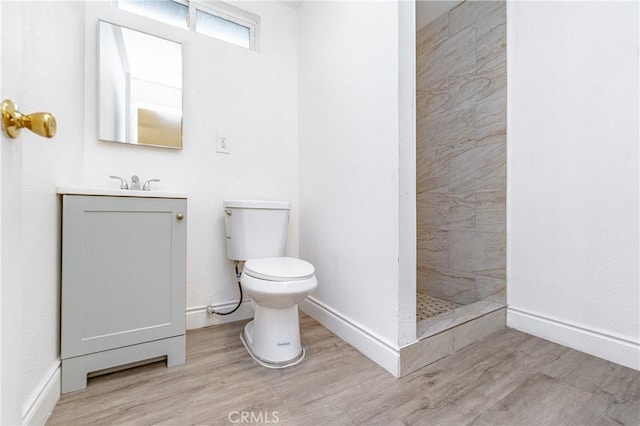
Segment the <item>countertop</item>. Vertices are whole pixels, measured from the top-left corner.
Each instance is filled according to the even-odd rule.
[[[62,186],[57,188],[57,193],[63,195],[75,195],[98,196],[136,197],[157,198],[181,198],[186,199],[188,194],[184,193],[159,191],[126,190],[113,188],[99,187],[80,187]]]

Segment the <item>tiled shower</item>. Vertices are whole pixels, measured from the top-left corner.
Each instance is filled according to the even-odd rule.
[[[452,316],[471,318],[484,315],[504,306],[506,281],[506,84],[506,6],[504,1],[471,1],[467,0],[431,22],[417,33],[417,228],[418,266],[417,270],[418,334],[425,332],[439,319],[455,326]]]

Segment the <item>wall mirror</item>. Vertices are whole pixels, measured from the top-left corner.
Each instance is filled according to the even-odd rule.
[[[182,149],[182,55],[181,44],[158,37],[105,22],[99,20],[99,140],[178,149]]]

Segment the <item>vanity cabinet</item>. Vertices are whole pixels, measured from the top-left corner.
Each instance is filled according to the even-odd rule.
[[[87,374],[98,371],[166,356],[168,366],[185,363],[186,203],[185,198],[166,198],[62,194],[62,271],[61,328],[62,393],[68,392],[86,387]]]

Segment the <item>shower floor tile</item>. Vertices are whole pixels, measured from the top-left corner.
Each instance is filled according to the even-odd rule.
[[[416,312],[418,321],[435,316],[462,306],[461,304],[440,299],[421,293],[417,293],[417,308]]]

